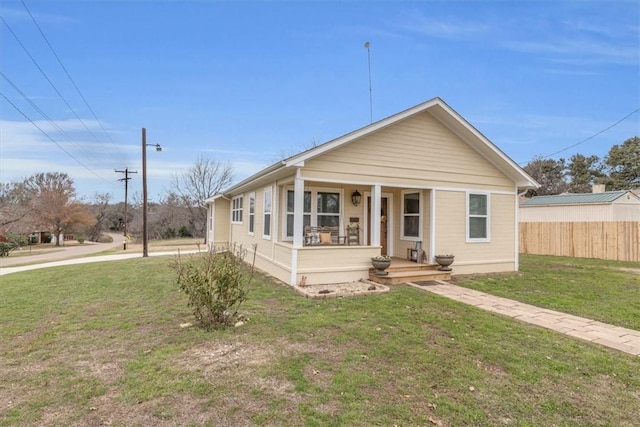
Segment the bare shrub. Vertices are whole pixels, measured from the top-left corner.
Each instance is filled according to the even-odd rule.
[[[253,262],[249,265],[244,261],[248,251],[241,245],[231,245],[222,250],[211,249],[206,253],[190,257],[185,261],[178,254],[171,266],[177,273],[177,282],[181,289],[188,297],[188,305],[192,310],[198,326],[207,329],[217,329],[234,325],[239,318],[238,310],[240,306],[247,298],[247,286],[253,277],[255,258],[255,246]]]

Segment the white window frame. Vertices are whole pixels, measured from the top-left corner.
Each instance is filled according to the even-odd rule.
[[[255,217],[256,197],[254,192],[248,194],[249,201],[248,212],[248,233],[251,237],[255,235],[254,229],[255,231]]]
[[[231,203],[231,224],[243,224],[243,195],[239,195],[232,198]]]
[[[273,201],[273,191],[272,187],[268,187],[263,190],[263,233],[262,235],[263,239],[270,240],[273,223],[272,225]],[[267,223],[269,228],[268,233],[269,234],[265,233],[265,228],[267,225]],[[266,218],[268,214],[268,219]]]
[[[340,211],[338,215],[339,219],[339,230],[343,229],[344,206],[345,202],[344,193],[343,189],[339,188],[323,187],[308,187],[303,191],[311,193],[311,211],[303,213],[305,215],[310,215],[310,226],[314,227],[318,226],[317,217],[318,214],[317,209],[318,209],[317,198],[318,193],[335,193],[339,194]],[[287,186],[283,192],[284,196],[282,199],[282,211],[286,213],[282,216],[281,225],[282,223],[281,240],[284,241],[293,241],[293,236],[287,236],[287,191],[294,190],[294,186]]]
[[[422,241],[423,231],[423,225],[424,199],[422,190],[412,189],[408,189],[401,192],[401,215],[400,224],[401,228],[400,233],[400,240],[405,241]],[[419,212],[416,214],[405,214],[404,210],[405,202],[405,196],[408,194],[416,194],[417,192],[419,199]],[[404,228],[405,228],[405,216],[418,216],[418,236],[406,236]]]
[[[466,242],[471,243],[477,243],[490,242],[491,230],[490,223],[491,225],[491,198],[489,192],[475,191],[467,191],[466,196]],[[486,236],[479,238],[470,236],[470,218],[484,218],[486,222]],[[470,200],[471,196],[482,196],[486,197],[486,205],[487,209],[486,214],[471,214],[470,209],[471,205]]]
[[[286,187],[284,193],[284,201],[282,210],[285,214],[283,216],[284,218],[282,226],[283,228],[283,241],[293,241],[293,235],[287,235],[288,217],[294,215],[293,211],[289,211],[288,202],[288,196],[289,192],[294,192],[294,187]],[[303,212],[303,216],[310,216],[309,225],[311,225],[312,212],[313,208],[313,192],[307,188],[304,192],[310,194],[310,210],[306,212]],[[303,206],[304,204],[304,197],[303,199]],[[303,227],[304,225],[304,219],[303,221]]]

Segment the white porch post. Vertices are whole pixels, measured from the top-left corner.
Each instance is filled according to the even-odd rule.
[[[373,246],[380,246],[381,244],[380,226],[381,222],[381,185],[373,185],[371,189],[371,240],[370,244]]]
[[[430,194],[430,204],[429,223],[430,231],[429,254],[429,263],[435,263],[436,247],[436,219],[436,189],[431,189]]]
[[[293,236],[293,248],[299,248],[303,246],[303,237],[304,195],[304,180],[300,175],[300,169],[297,169],[294,184],[294,213]]]
[[[294,212],[293,235],[293,245],[291,257],[290,285],[294,287],[297,283],[298,257],[298,249],[303,247],[303,227],[304,205],[304,180],[301,176],[301,174],[299,167],[296,171],[296,175],[294,181]]]

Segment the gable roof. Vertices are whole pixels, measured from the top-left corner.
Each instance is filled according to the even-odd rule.
[[[563,194],[559,195],[555,195],[535,196],[521,203],[520,207],[547,206],[574,205],[591,204],[609,204],[628,193],[637,198],[632,192],[624,190],[619,191],[615,191],[596,193]]]
[[[342,146],[354,140],[364,137],[408,118],[427,111],[441,123],[480,154],[503,173],[515,182],[518,187],[523,189],[538,188],[539,184],[531,177],[517,164],[440,98],[434,98],[332,140],[297,154],[272,165],[236,184],[226,190],[224,194],[230,194],[242,191],[247,186],[259,185],[269,179],[277,178],[291,172],[291,168],[303,167],[306,161]]]

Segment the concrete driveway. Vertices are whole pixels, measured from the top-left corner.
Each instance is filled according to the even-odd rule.
[[[62,246],[58,247],[52,246],[48,248],[40,254],[20,256],[16,256],[21,250],[14,251],[7,257],[0,258],[0,268],[9,267],[28,264],[32,264],[78,258],[116,248],[122,248],[124,242],[122,233],[105,233],[113,239],[113,242],[109,243],[86,242],[80,245],[66,246]],[[30,247],[22,247],[21,252],[28,252]]]

